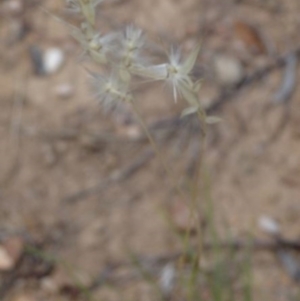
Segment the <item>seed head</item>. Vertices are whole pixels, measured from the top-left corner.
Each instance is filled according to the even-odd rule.
[[[88,22],[93,26],[95,25],[95,9],[97,5],[98,5],[105,0],[66,0],[67,4],[72,11],[76,13],[81,13]]]
[[[107,54],[111,49],[113,41],[118,38],[116,33],[110,33],[105,35],[101,35],[101,33],[94,31],[87,23],[83,23],[81,30],[77,28],[73,28],[71,33],[74,38],[80,43],[84,51],[84,53],[88,53],[95,62],[102,64],[108,62]]]
[[[141,51],[145,43],[145,39],[142,30],[131,25],[127,26],[122,38],[120,39],[121,43],[121,50],[119,53],[119,58],[121,62],[121,68],[125,69],[129,73],[133,72],[136,65],[141,63],[143,59],[141,55]]]
[[[99,99],[99,102],[103,105],[105,109],[111,108],[117,105],[118,102],[122,101],[130,101],[132,97],[130,95],[128,86],[121,80],[119,76],[116,72],[112,72],[112,74],[108,78],[101,75],[97,75],[93,74],[93,84],[95,88],[96,92],[97,99]]]
[[[145,40],[144,37],[143,32],[141,29],[137,28],[132,25],[128,25],[130,26],[127,26],[124,34],[123,45],[124,48],[128,51],[135,51],[142,48],[144,44]]]
[[[75,13],[79,13],[81,12],[81,8],[79,2],[76,0],[66,0],[66,2],[68,9]]]
[[[174,100],[177,101],[178,95],[179,94],[184,98],[191,104],[195,105],[195,101],[198,102],[197,97],[197,91],[199,87],[199,83],[194,83],[191,74],[192,69],[193,69],[196,62],[197,57],[200,50],[200,44],[194,48],[184,61],[181,60],[181,56],[179,51],[172,48],[169,57],[169,62],[164,64],[156,65],[145,67],[140,66],[137,71],[138,74],[155,80],[161,80],[166,82],[170,84],[172,88]]]

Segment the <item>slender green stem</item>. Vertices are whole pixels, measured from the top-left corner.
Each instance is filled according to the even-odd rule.
[[[198,112],[198,115],[201,125],[202,136],[203,140],[201,144],[200,157],[198,161],[197,168],[193,182],[193,187],[191,193],[191,215],[190,224],[187,230],[184,241],[184,246],[187,251],[190,239],[190,233],[191,223],[194,217],[195,212],[198,212],[197,200],[199,196],[199,182],[201,175],[203,156],[204,151],[205,147],[206,134],[205,113],[201,112]],[[172,183],[178,191],[179,195],[185,199],[185,195],[172,175],[173,175],[172,171],[166,163],[157,145],[145,123],[143,118],[134,101],[130,102],[133,111],[135,115],[143,129],[155,153],[168,177],[173,183]],[[195,255],[193,262],[193,266],[191,276],[189,282],[191,289],[195,286],[195,281],[197,281],[197,278],[199,261],[201,257],[203,241],[201,226],[200,222],[196,222],[197,231],[198,239],[198,250]],[[195,293],[191,293],[189,299],[191,300],[195,298]],[[197,217],[199,216],[197,213]]]
[[[196,287],[196,284],[199,267],[199,261],[200,261],[203,248],[203,233],[200,221],[199,207],[197,201],[200,195],[200,180],[202,171],[204,154],[205,150],[206,134],[207,132],[205,118],[205,112],[201,110],[197,112],[201,127],[201,136],[202,140],[201,142],[200,155],[197,164],[197,168],[192,182],[193,186],[191,192],[190,217],[190,221],[195,220],[196,231],[197,235],[198,245],[192,264],[192,269],[191,274],[189,280],[189,285],[191,288],[191,292],[189,298],[191,301],[197,298],[196,293],[192,287]],[[187,249],[190,239],[190,232],[188,228],[187,230],[185,240],[185,246]]]
[[[181,188],[176,180],[172,175],[173,175],[173,173],[170,168],[166,163],[158,147],[158,146],[150,132],[139,110],[135,104],[133,100],[130,103],[133,111],[149,141],[155,153],[161,164],[169,179],[177,190],[180,196],[184,199],[185,195]]]

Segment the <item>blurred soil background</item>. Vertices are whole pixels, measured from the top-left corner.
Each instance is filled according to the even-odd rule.
[[[111,113],[105,112],[96,102],[85,70],[82,65],[89,66],[89,61],[80,59],[80,48],[69,34],[67,27],[45,11],[75,25],[80,21],[64,9],[63,0],[1,0],[0,5],[0,205],[0,300],[24,301],[55,300],[85,300],[86,286],[95,300],[158,300],[152,287],[138,272],[138,268],[129,262],[133,255],[147,261],[157,278],[168,264],[175,264],[176,252],[182,252],[182,246],[175,232],[185,231],[189,225],[186,205],[171,188],[142,131],[128,107],[121,106]],[[220,116],[224,121],[209,127],[205,166],[207,186],[213,202],[216,226],[222,240],[242,244],[250,237],[272,247],[267,250],[253,252],[252,264],[253,278],[253,300],[299,300],[299,274],[297,255],[300,237],[300,100],[298,59],[300,52],[300,2],[296,0],[117,0],[104,2],[98,15],[99,25],[103,30],[122,29],[123,24],[134,23],[143,29],[149,37],[162,45],[180,45],[184,55],[201,39],[203,45],[195,71],[205,79],[199,96],[203,104],[214,115]],[[178,117],[185,104],[181,101],[175,105],[167,89],[156,83],[141,86],[137,93],[139,106],[147,123],[180,181],[184,182],[195,164],[201,144],[199,130],[193,119],[180,121]],[[277,240],[265,232],[266,228],[294,244],[283,251],[277,251]],[[57,67],[43,65],[45,52],[61,60]],[[176,228],[171,230],[163,211],[167,211]],[[201,264],[207,268],[212,264],[209,260]],[[175,295],[168,300],[177,300]]]

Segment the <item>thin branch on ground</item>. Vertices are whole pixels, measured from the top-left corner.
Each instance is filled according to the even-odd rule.
[[[109,185],[129,179],[131,177],[146,164],[154,157],[154,153],[151,149],[147,149],[131,163],[127,166],[120,170],[113,172],[107,177],[102,180],[97,184],[89,188],[82,190],[64,198],[62,201],[66,203],[73,203],[80,200],[84,199],[92,195],[100,193],[103,189],[107,189]]]

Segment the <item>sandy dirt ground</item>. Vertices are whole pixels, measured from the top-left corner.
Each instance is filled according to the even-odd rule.
[[[131,254],[143,257],[169,255],[182,249],[181,243],[161,213],[166,207],[171,217],[182,228],[187,227],[186,210],[182,201],[170,186],[159,161],[154,158],[151,148],[129,108],[125,106],[112,113],[106,113],[96,102],[83,65],[90,66],[89,61],[79,60],[80,49],[70,36],[65,25],[48,14],[45,10],[74,24],[79,20],[63,10],[63,0],[35,1],[0,0],[0,185],[0,239],[4,241],[17,237],[22,242],[32,241],[41,247],[42,252],[53,255],[56,259],[54,270],[48,271],[41,262],[28,263],[23,276],[12,270],[1,272],[1,292],[3,300],[22,301],[55,300],[86,300],[75,290],[76,279],[88,287],[105,269],[111,278],[120,278],[109,285],[96,284],[91,294],[95,300],[158,300],[152,286],[136,273],[136,266],[112,269],[120,263],[130,261]],[[299,54],[300,4],[297,0],[243,0],[239,1],[205,0],[122,0],[105,2],[99,15],[99,26],[105,31],[112,28],[121,29],[124,24],[133,23],[144,29],[148,36],[162,45],[181,45],[184,54],[200,39],[203,45],[197,64],[199,73],[205,79],[199,96],[204,106],[209,107],[217,100],[221,103],[212,113],[223,118],[222,122],[209,127],[204,165],[209,194],[214,205],[215,223],[222,240],[232,239],[238,241],[251,237],[269,242],[274,241],[258,225],[264,216],[276,220],[283,237],[297,242],[300,236],[300,111],[299,70],[295,66]],[[175,104],[163,85],[150,83],[136,91],[139,106],[168,163],[173,167],[176,178],[183,184],[199,150],[200,133],[193,122],[175,122],[185,104],[181,101]],[[253,286],[254,300],[298,300],[298,285],[272,251],[253,253]],[[32,55],[35,50],[44,51],[56,46],[65,53],[64,63],[58,71],[50,75],[38,75],[34,67]],[[293,88],[278,99],[283,103],[276,104],[276,98],[283,90],[282,85],[290,75]],[[285,63],[294,59],[294,68]],[[200,201],[201,209],[205,201],[203,196]],[[46,270],[39,273],[30,269]],[[174,296],[169,300],[180,300]]]

